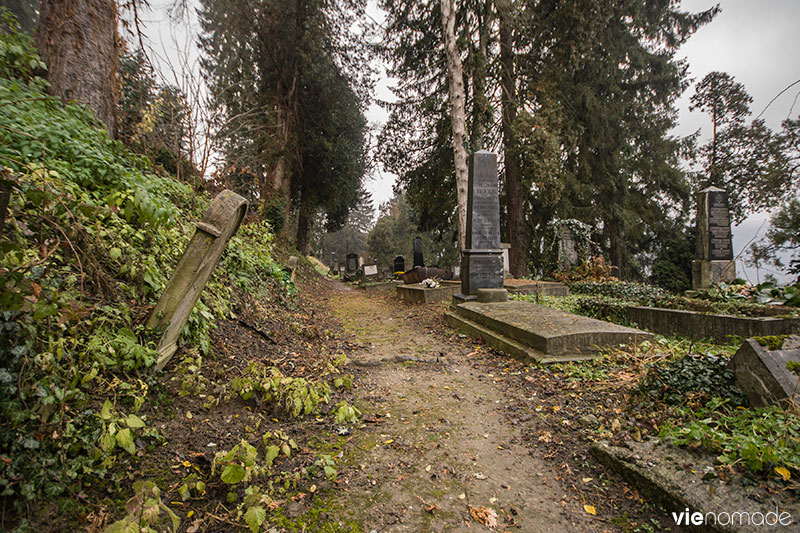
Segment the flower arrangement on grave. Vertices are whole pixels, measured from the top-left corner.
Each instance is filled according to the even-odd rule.
[[[427,278],[421,282],[424,287],[429,288],[439,288],[440,286],[440,282],[441,281],[436,278]]]

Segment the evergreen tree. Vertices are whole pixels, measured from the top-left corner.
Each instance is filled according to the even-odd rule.
[[[710,115],[712,128],[711,137],[708,143],[692,151],[692,161],[696,169],[693,175],[698,189],[713,185],[726,189],[729,193],[732,218],[737,222],[754,212],[770,208],[787,200],[797,183],[797,174],[791,163],[792,141],[791,121],[785,122],[783,134],[775,134],[760,118],[747,123],[752,99],[743,86],[726,73],[711,72],[698,83],[691,99],[691,109],[697,109]]]
[[[363,113],[369,70],[364,51],[351,33],[351,25],[363,12],[365,0],[261,0],[244,4],[230,0],[202,0],[200,15],[203,33],[200,40],[204,53],[203,65],[216,103],[225,110],[219,129],[226,163],[245,175],[255,176],[258,182],[258,198],[263,216],[283,212],[281,227],[292,211],[297,214],[295,243],[302,252],[306,248],[313,215],[321,210],[329,225],[340,225],[357,199],[366,164],[364,141],[366,124]]]

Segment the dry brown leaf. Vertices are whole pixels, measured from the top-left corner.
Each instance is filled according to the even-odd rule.
[[[481,523],[491,528],[497,527],[497,514],[495,510],[484,506],[476,507],[468,506],[470,514],[474,521]]]

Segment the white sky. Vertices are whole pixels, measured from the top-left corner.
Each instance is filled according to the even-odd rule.
[[[688,60],[690,77],[697,82],[709,72],[715,70],[726,72],[742,83],[753,98],[751,109],[757,116],[778,93],[800,78],[800,29],[800,0],[682,0],[681,7],[691,11],[701,11],[719,3],[723,10],[712,23],[701,28],[681,49],[678,56]],[[172,49],[169,25],[163,23],[167,7],[172,4],[172,0],[154,2],[147,30],[152,45],[161,55],[164,49]],[[778,129],[793,107],[792,116],[800,115],[800,83],[772,103],[763,117],[771,128]],[[679,123],[672,134],[683,136],[702,128],[704,134],[708,127],[708,119],[701,112],[688,112],[688,98],[694,92],[691,86],[679,101]],[[739,253],[751,240],[760,228],[767,229],[763,222],[769,215],[763,213],[752,217],[733,229],[735,254]],[[390,198],[395,177],[379,168],[365,186],[371,193],[376,207]],[[379,128],[385,121],[388,114],[374,102],[368,110],[367,117],[370,123]],[[387,88],[392,82],[384,74],[377,84],[376,99],[393,100],[393,95]],[[383,13],[375,6],[375,0],[369,0],[368,14],[379,22],[383,20]],[[184,34],[176,39],[183,47],[187,42]],[[755,272],[746,271],[747,276],[755,283]],[[740,272],[744,270],[741,262],[737,267]]]

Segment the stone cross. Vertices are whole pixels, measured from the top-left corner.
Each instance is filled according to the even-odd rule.
[[[413,243],[413,267],[421,266],[425,266],[424,263],[423,256],[422,241],[420,237],[415,237]]]
[[[461,265],[461,295],[456,298],[466,299],[477,294],[479,289],[502,289],[504,280],[502,253],[500,246],[500,231],[499,198],[496,154],[482,150],[472,154],[470,158],[468,190],[466,249],[462,250]]]
[[[217,264],[230,238],[236,233],[247,210],[247,200],[229,190],[224,190],[216,196],[200,221],[196,225],[196,231],[174,271],[168,285],[153,311],[147,324],[149,328],[165,328],[157,348],[159,355],[156,365],[157,371],[164,368],[177,348],[177,341],[194,307]]]
[[[707,288],[719,282],[729,282],[736,278],[736,272],[732,246],[732,238],[730,216],[727,191],[716,187],[709,187],[697,193],[697,229],[696,256],[693,262],[693,288]]]
[[[396,256],[394,259],[394,272],[405,272],[405,260],[403,256]]]

